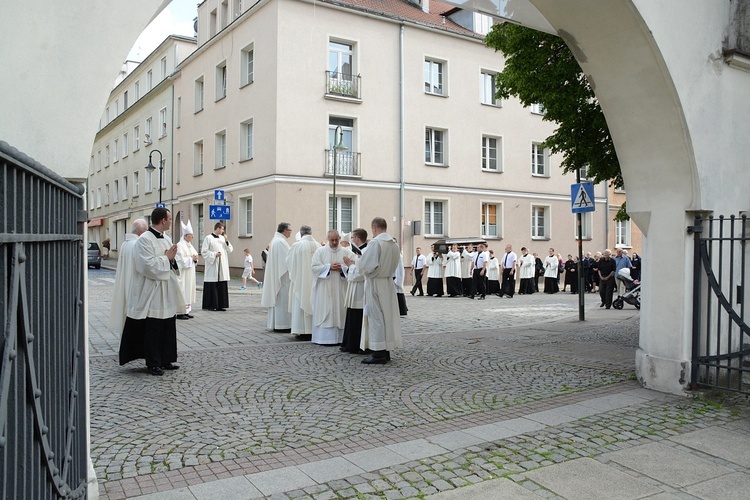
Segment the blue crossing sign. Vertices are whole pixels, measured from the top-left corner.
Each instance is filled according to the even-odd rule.
[[[220,201],[226,200],[225,199],[225,191],[223,190],[216,189],[214,192],[214,196],[215,200]]]
[[[166,208],[166,205],[165,204],[160,202],[161,203],[156,203],[156,208]]]
[[[231,219],[231,205],[209,205],[209,219],[214,220],[227,220]]]
[[[571,185],[571,201],[572,213],[582,213],[595,211],[594,198],[594,187],[592,182],[584,182]]]

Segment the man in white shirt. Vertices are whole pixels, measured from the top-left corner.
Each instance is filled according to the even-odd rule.
[[[421,252],[421,248],[417,246],[416,250],[416,254],[412,261],[412,267],[414,279],[414,284],[411,290],[411,294],[414,296],[416,291],[419,291],[419,297],[424,295],[422,284],[422,275],[424,266],[426,263],[426,258]]]
[[[503,293],[508,298],[513,298],[515,290],[515,277],[517,256],[512,250],[512,245],[508,244],[505,248],[505,253],[501,261],[502,270],[502,274],[501,297]]]
[[[486,295],[486,275],[489,257],[489,255],[484,244],[480,243],[478,246],[478,250],[472,262],[472,268],[473,280],[472,293],[469,298],[474,299],[476,294],[480,295],[479,300],[484,300]]]

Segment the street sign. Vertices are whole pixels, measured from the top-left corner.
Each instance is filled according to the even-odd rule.
[[[156,203],[156,208],[166,208],[166,205],[163,203]]]
[[[223,190],[216,189],[214,192],[214,196],[215,200],[220,201],[226,200],[225,199],[225,191]]]
[[[573,213],[582,213],[595,211],[594,198],[594,188],[592,182],[582,182],[584,183],[572,184],[571,187],[571,205]]]
[[[209,205],[209,218],[212,220],[227,220],[231,219],[231,205]]]

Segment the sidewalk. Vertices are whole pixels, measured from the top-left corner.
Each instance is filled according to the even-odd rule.
[[[638,316],[633,308],[606,311],[596,307],[595,295],[587,295],[587,322],[577,322],[577,297],[569,294],[520,296],[483,301],[407,297],[410,313],[404,320],[404,348],[393,353],[393,362],[384,366],[362,366],[361,358],[263,330],[265,317],[258,293],[232,292],[228,313],[196,312],[196,319],[179,323],[181,369],[162,377],[149,377],[140,366],[117,366],[116,357],[104,348],[92,360],[92,451],[102,498],[194,499],[289,498],[485,498],[747,498],[750,490],[750,430],[748,406],[743,397],[695,399],[642,390],[632,375]],[[106,308],[107,275],[90,279],[91,309]],[[93,311],[91,323],[104,319]]]

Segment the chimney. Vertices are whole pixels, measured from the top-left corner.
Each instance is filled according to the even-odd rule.
[[[421,0],[421,5],[422,9],[425,13],[429,13],[429,1],[431,0]]]

